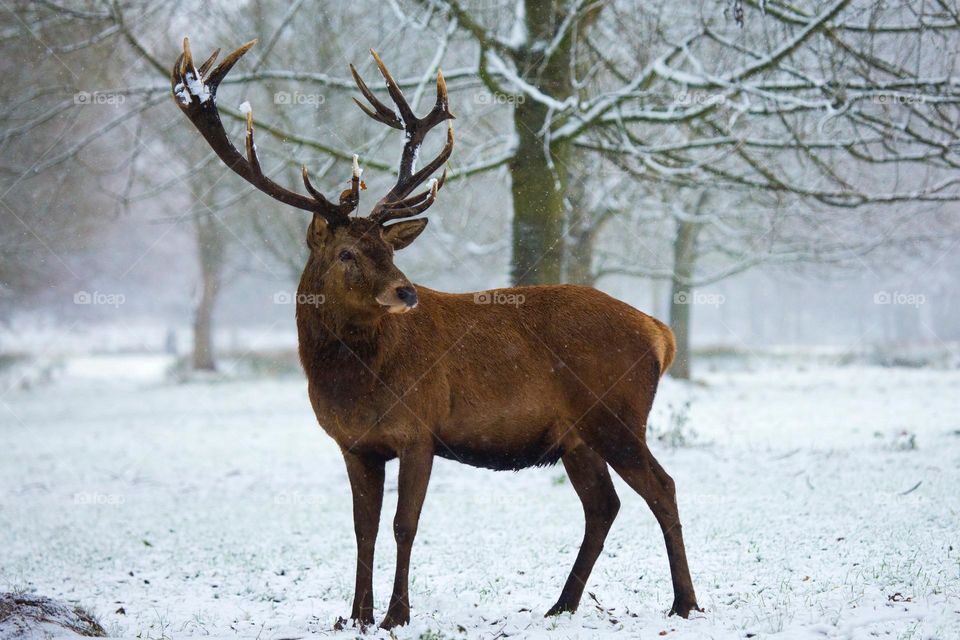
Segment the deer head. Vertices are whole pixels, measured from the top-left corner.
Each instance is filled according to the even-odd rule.
[[[263,173],[255,148],[252,110],[246,110],[246,153],[242,155],[230,141],[223,127],[216,104],[216,91],[227,73],[257,41],[251,41],[227,56],[215,69],[211,69],[219,54],[219,49],[197,68],[194,63],[186,37],[182,53],[174,64],[171,80],[175,101],[222,161],[232,170],[260,190],[283,203],[314,214],[306,232],[310,255],[303,275],[311,286],[349,312],[365,315],[405,312],[417,307],[416,289],[393,262],[394,252],[407,246],[420,235],[428,223],[425,218],[408,220],[426,211],[433,203],[446,178],[446,170],[424,190],[410,195],[450,158],[454,142],[452,124],[448,122],[446,145],[434,159],[419,170],[415,166],[421,145],[427,132],[442,122],[454,119],[449,110],[447,90],[442,72],[437,74],[437,99],[433,108],[423,119],[415,116],[397,84],[376,52],[371,50],[397,111],[387,107],[368,88],[352,64],[350,69],[359,90],[369,102],[369,107],[354,98],[358,106],[372,119],[406,133],[396,184],[374,205],[368,216],[351,216],[358,207],[363,184],[357,156],[353,156],[353,169],[349,188],[341,193],[337,203],[330,202],[311,183],[306,166],[301,171],[308,196],[282,187]]]

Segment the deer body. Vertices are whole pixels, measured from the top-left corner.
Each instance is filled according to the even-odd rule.
[[[515,469],[555,463],[565,451],[582,445],[585,437],[600,440],[618,425],[609,410],[650,404],[660,374],[672,360],[672,334],[664,324],[596,290],[584,287],[559,285],[500,290],[498,298],[510,293],[522,304],[477,304],[474,294],[448,294],[417,286],[421,303],[415,311],[401,315],[386,314],[369,326],[342,325],[322,306],[303,304],[297,309],[301,359],[309,381],[309,394],[320,423],[342,448],[394,458],[411,440],[433,442],[436,455],[491,469]],[[311,300],[304,282],[299,299]],[[585,344],[604,345],[602,349],[584,348]],[[340,335],[334,327],[345,327]]]
[[[377,53],[372,53],[397,111],[382,104],[350,66],[358,87],[370,106],[357,102],[367,115],[406,134],[397,182],[365,218],[352,216],[364,187],[356,155],[349,187],[332,203],[314,188],[304,167],[305,195],[281,187],[262,171],[253,140],[253,112],[247,109],[246,156],[231,144],[219,117],[215,96],[221,80],[255,42],[242,46],[214,68],[217,52],[197,68],[186,39],[171,76],[173,99],[225,164],[242,178],[282,203],[314,213],[305,237],[310,253],[298,288],[297,319],[300,358],[308,381],[309,397],[321,427],[337,442],[343,454],[352,491],[357,551],[356,585],[351,618],[363,625],[373,622],[372,566],[382,504],[386,461],[399,458],[398,498],[393,530],[398,549],[393,591],[382,627],[389,628],[409,621],[409,570],[413,545],[435,455],[490,469],[517,469],[561,461],[583,505],[586,526],[580,551],[559,598],[547,615],[575,610],[620,504],[608,470],[612,468],[646,501],[661,527],[666,545],[674,591],[673,612],[685,617],[698,606],[688,570],[673,481],[645,446],[646,423],[659,380],[674,356],[673,334],[664,324],[594,289],[564,285],[515,288],[488,293],[489,304],[480,304],[474,294],[448,294],[412,285],[392,260],[424,231],[428,220],[416,217],[432,205],[446,178],[446,171],[424,191],[410,195],[448,160],[454,145],[453,130],[448,121],[447,142],[437,157],[416,171],[416,158],[427,131],[451,119],[443,76],[438,72],[436,105],[424,118],[415,116]]]

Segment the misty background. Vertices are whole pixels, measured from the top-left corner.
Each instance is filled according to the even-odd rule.
[[[958,164],[957,10],[944,3],[770,2],[393,2],[328,3],[303,0],[288,3],[159,1],[9,2],[0,16],[3,77],[0,117],[0,348],[4,353],[149,350],[174,351],[197,369],[217,368],[224,355],[296,347],[291,300],[305,256],[306,214],[272,201],[221,165],[170,96],[169,70],[188,35],[196,58],[260,39],[224,82],[217,101],[236,145],[244,136],[240,103],[252,105],[264,170],[281,184],[298,190],[300,165],[307,165],[320,189],[332,197],[348,184],[351,154],[358,153],[368,187],[361,198],[361,214],[391,185],[402,140],[358,111],[348,64],[353,63],[375,91],[386,95],[367,49],[379,51],[418,113],[430,108],[437,67],[448,79],[456,137],[449,175],[424,236],[398,256],[398,265],[415,283],[446,291],[471,291],[518,284],[573,282],[593,285],[671,324],[682,345],[675,374],[684,377],[702,357],[803,347],[889,360],[908,357],[954,363],[960,330],[956,283],[960,234]],[[427,136],[427,158],[439,149],[443,135]]]

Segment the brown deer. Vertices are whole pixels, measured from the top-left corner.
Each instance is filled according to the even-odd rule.
[[[420,193],[410,195],[448,160],[454,143],[446,84],[438,72],[436,104],[424,118],[416,117],[380,57],[371,52],[397,110],[389,108],[374,95],[351,64],[352,74],[369,107],[354,99],[370,118],[406,133],[397,182],[365,218],[350,215],[358,206],[362,185],[355,155],[351,183],[334,204],[316,190],[303,169],[306,195],[285,189],[264,175],[255,151],[252,114],[247,109],[246,156],[234,147],[223,128],[215,101],[218,84],[256,41],[243,45],[212,70],[218,51],[196,68],[187,39],[171,74],[175,101],[225,164],[251,184],[281,202],[314,213],[305,238],[310,251],[298,289],[297,320],[300,358],[308,380],[309,397],[320,425],[341,447],[352,491],[357,551],[356,585],[351,617],[362,626],[373,622],[372,569],[383,495],[385,462],[399,458],[398,506],[394,521],[397,561],[393,592],[382,627],[389,628],[409,622],[408,576],[412,547],[435,456],[501,471],[562,462],[585,513],[585,533],[577,558],[558,599],[546,615],[574,612],[620,505],[608,468],[612,467],[648,504],[664,533],[675,596],[671,612],[684,617],[698,608],[687,564],[673,480],[650,453],[645,441],[646,423],[659,380],[674,358],[675,342],[669,327],[651,317],[592,288],[558,285],[504,289],[478,294],[451,294],[413,285],[393,263],[394,252],[407,246],[423,232],[428,220],[415,217],[434,203],[447,171]],[[447,142],[437,157],[416,171],[417,155],[427,131],[447,120]]]

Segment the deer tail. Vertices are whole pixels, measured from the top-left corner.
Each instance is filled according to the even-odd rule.
[[[658,355],[660,366],[660,377],[663,377],[673,362],[676,352],[676,343],[674,334],[668,325],[656,320],[655,321],[662,337],[658,342],[660,347]]]

